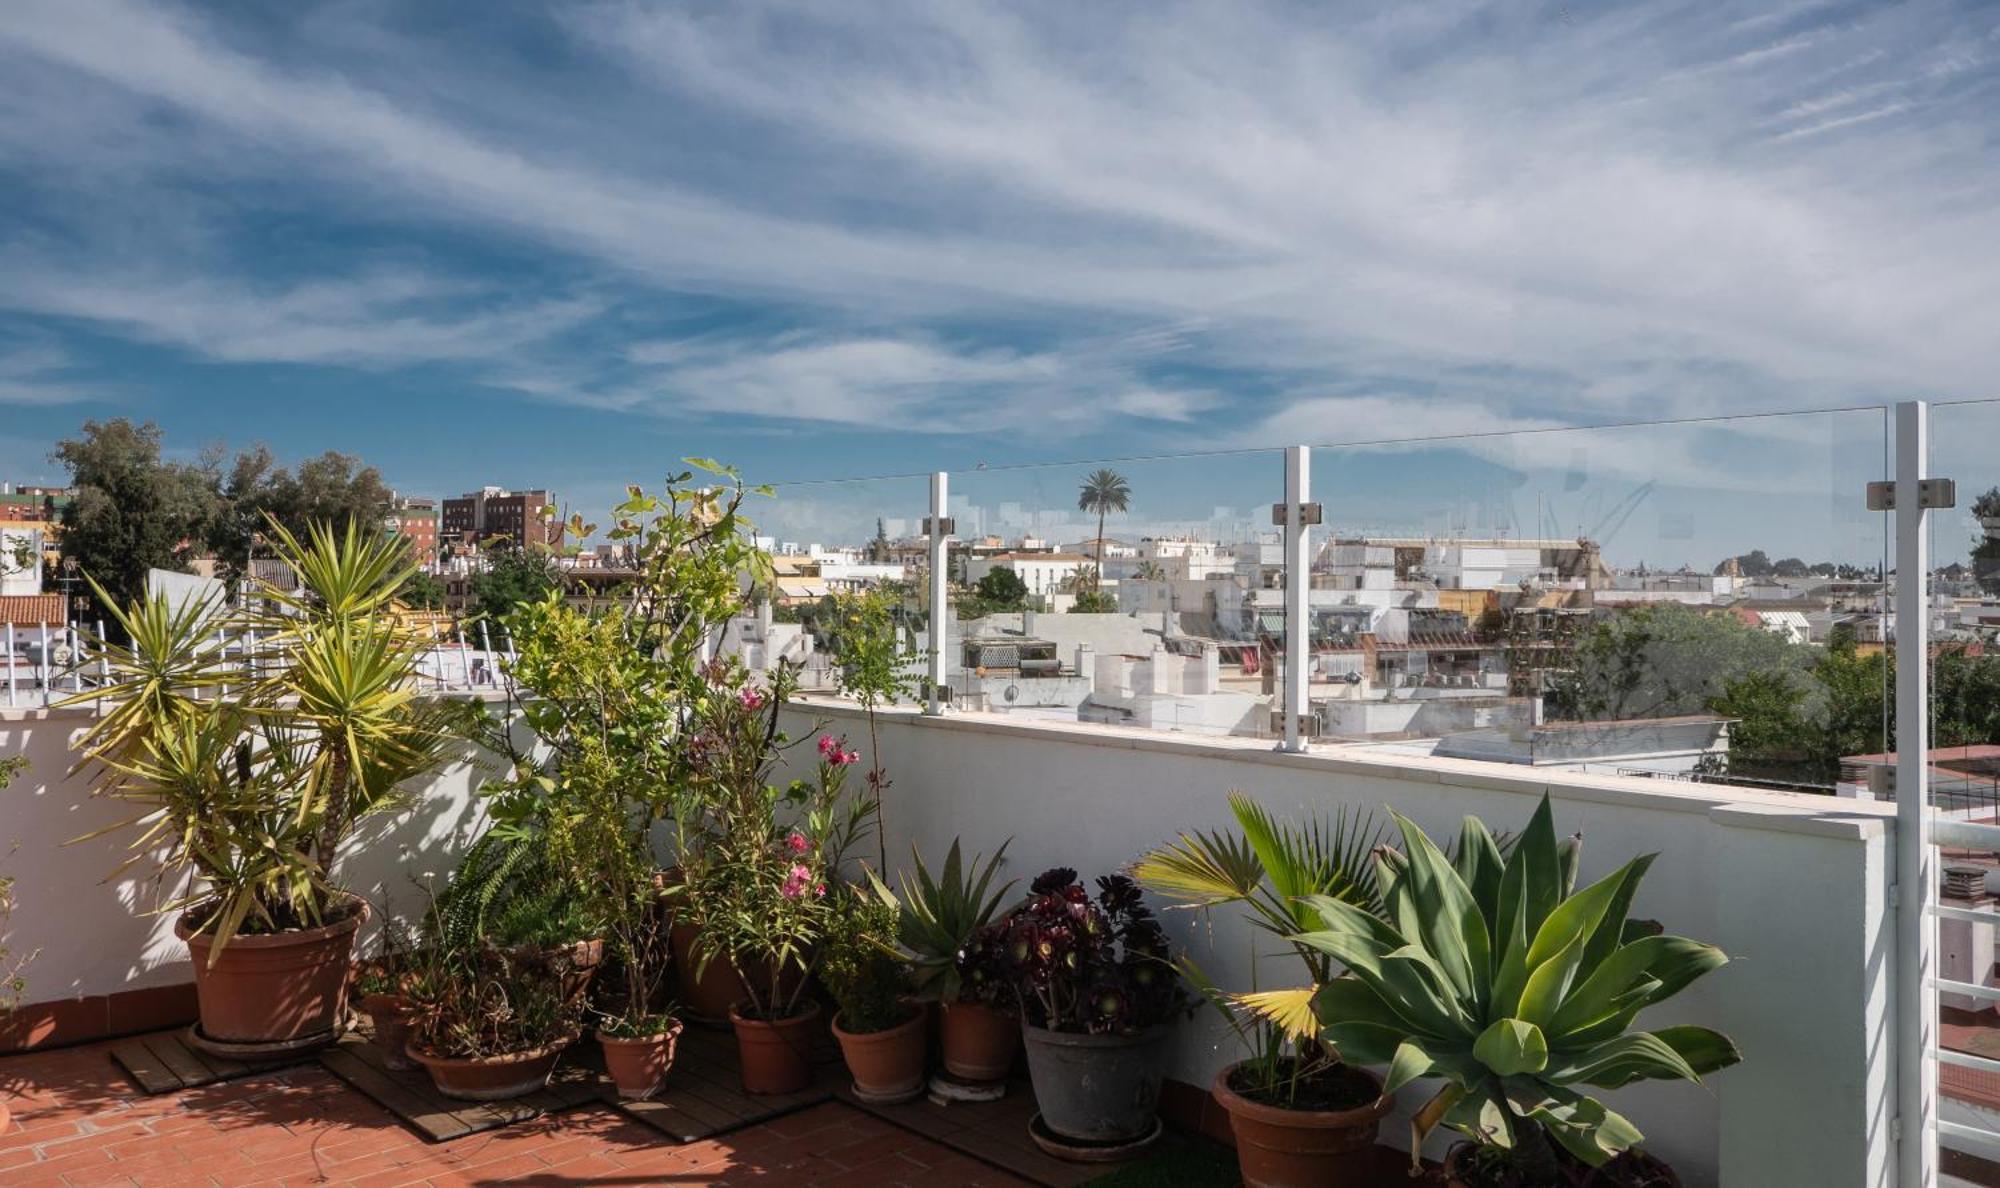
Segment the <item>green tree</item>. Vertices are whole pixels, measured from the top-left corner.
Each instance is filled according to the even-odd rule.
[[[421,570],[414,570],[404,582],[398,594],[399,599],[412,608],[424,610],[435,610],[443,607],[446,595],[445,587],[437,577]]]
[[[59,441],[51,457],[68,471],[75,496],[62,514],[61,549],[121,607],[144,598],[148,569],[186,571],[218,508],[213,472],[202,466],[162,459],[162,431],[152,422],[137,424],[123,417],[105,421],[87,420],[79,437]]]
[[[1028,590],[1025,582],[1012,568],[996,567],[987,572],[975,586],[979,598],[993,608],[1002,611],[1020,610],[1025,606]]]
[[[1102,570],[1105,517],[1111,511],[1122,513],[1128,511],[1131,494],[1129,483],[1123,476],[1107,468],[1101,468],[1087,477],[1079,489],[1078,509],[1097,516],[1096,549],[1095,557],[1099,574]]]
[[[1118,609],[1116,596],[1092,589],[1078,593],[1069,613],[1116,613]]]
[[[1551,708],[1574,718],[1622,720],[1704,713],[1734,679],[1752,671],[1801,672],[1811,661],[1811,651],[1731,616],[1704,613],[1668,602],[1620,613],[1593,626],[1578,644],[1571,673],[1557,687]]]
[[[473,616],[501,624],[517,606],[540,602],[563,585],[563,575],[554,557],[544,551],[514,547],[502,547],[484,552],[485,568],[471,578],[468,588],[473,600]]]
[[[900,592],[881,589],[834,596],[825,621],[840,691],[858,702],[866,712],[870,741],[870,768],[866,777],[873,804],[878,844],[878,869],[886,870],[886,842],[881,807],[890,783],[882,762],[877,716],[880,706],[895,704],[912,694],[912,682],[906,664],[916,654],[899,620]]]
[[[239,453],[226,477],[219,481],[217,513],[210,523],[207,544],[232,580],[244,573],[273,521],[298,536],[311,524],[327,524],[344,533],[351,523],[371,531],[381,524],[388,511],[392,495],[377,470],[351,455],[330,451],[301,463],[295,472],[279,465],[267,447],[258,445]]]
[[[1974,538],[1971,556],[1976,579],[1983,590],[1989,594],[2000,594],[2000,532],[1990,536],[1983,532]],[[2000,486],[1988,490],[1977,498],[1972,507],[1972,514],[1983,521],[1990,519],[2000,522]]]

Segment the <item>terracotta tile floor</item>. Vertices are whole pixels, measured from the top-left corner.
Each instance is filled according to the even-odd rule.
[[[760,1184],[844,1187],[864,1185],[1015,1185],[1027,1183],[839,1103],[830,1103],[715,1139],[677,1146],[607,1107],[593,1106],[444,1144],[429,1144],[399,1124],[387,1111],[313,1064],[154,1098],[141,1095],[111,1061],[107,1043],[0,1058],[0,1088],[15,1117],[0,1139],[0,1184],[15,1188],[55,1185],[233,1186],[258,1185],[715,1185]]]

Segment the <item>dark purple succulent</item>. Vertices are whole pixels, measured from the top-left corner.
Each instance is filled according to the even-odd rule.
[[[1094,902],[1071,868],[1055,868],[1034,881],[1029,899],[975,940],[975,945],[997,945],[1005,955],[997,968],[1004,970],[1025,1017],[1033,1024],[1056,1030],[1098,1033],[1138,1031],[1163,1023],[1188,1006],[1189,1000],[1172,965],[1166,936],[1144,903],[1138,886],[1122,874],[1097,879],[1099,893]]]

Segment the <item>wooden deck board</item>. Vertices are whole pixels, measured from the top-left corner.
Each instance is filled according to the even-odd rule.
[[[186,1040],[186,1028],[131,1037],[112,1046],[111,1056],[148,1095],[156,1095],[249,1076],[311,1061],[314,1054],[305,1053],[282,1060],[253,1064],[207,1054],[192,1046]]]

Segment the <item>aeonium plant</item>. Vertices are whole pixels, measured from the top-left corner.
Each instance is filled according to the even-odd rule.
[[[1093,899],[1070,868],[1052,868],[1033,881],[1027,901],[974,938],[974,969],[993,962],[1003,969],[1023,1019],[1031,1025],[1057,1031],[1097,1034],[1134,1034],[1165,1023],[1190,1009],[1191,1001],[1176,970],[1165,932],[1144,902],[1139,885],[1122,874],[1097,878],[1098,895]]]

